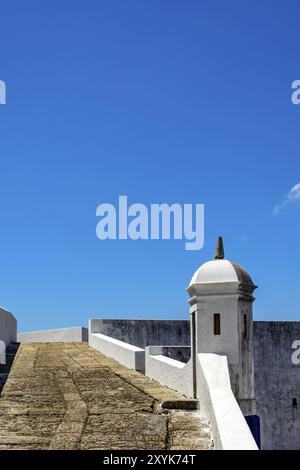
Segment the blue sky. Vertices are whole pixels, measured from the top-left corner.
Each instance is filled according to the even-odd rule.
[[[0,5],[0,79],[7,83],[7,105],[0,105],[0,154],[1,174],[0,197],[0,303],[16,315],[20,331],[83,324],[91,317],[188,318],[186,287],[195,269],[213,256],[216,235],[223,235],[227,257],[246,267],[259,287],[256,292],[255,319],[300,320],[299,279],[299,221],[300,207],[296,197],[274,214],[273,208],[283,203],[288,193],[300,180],[300,107],[291,104],[291,83],[300,77],[299,46],[299,1],[178,1],[164,0],[56,1],[11,0]],[[101,241],[96,238],[96,207],[103,202],[117,203],[120,194],[126,194],[130,203],[205,203],[205,245],[202,251],[185,251],[183,241]]]

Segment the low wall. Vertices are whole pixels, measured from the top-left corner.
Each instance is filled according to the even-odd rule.
[[[89,325],[89,329],[91,333],[100,333],[113,338],[138,347],[143,349],[147,346],[156,345],[190,345],[190,322],[187,320],[137,320],[115,319],[91,319]]]
[[[84,342],[88,341],[88,329],[84,327],[72,327],[66,328],[47,330],[35,331],[30,332],[18,333],[17,338],[18,342],[24,343],[33,342]]]
[[[89,333],[89,345],[105,355],[114,359],[129,368],[143,372],[144,372],[145,368],[145,351],[142,349],[99,333]]]
[[[5,350],[8,345],[12,342],[16,342],[17,338],[17,322],[14,316],[8,311],[0,306],[0,363],[5,364],[6,359]]]
[[[200,412],[209,420],[211,425],[214,443],[216,450],[257,450],[257,446],[232,391],[230,381],[227,357],[222,355],[201,353],[197,355],[197,394],[200,404]]]
[[[300,322],[275,322],[255,321],[253,330],[254,338],[255,382],[255,388],[257,411],[261,424],[261,439],[262,449],[276,449],[280,450],[289,449],[294,450],[300,448]]]
[[[163,355],[165,347],[157,346],[153,346],[145,348],[145,375],[170,388],[180,393],[189,398],[193,398],[192,364],[190,360],[187,364]]]

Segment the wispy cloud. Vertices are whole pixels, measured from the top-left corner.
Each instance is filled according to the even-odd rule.
[[[290,204],[292,204],[298,201],[300,201],[300,183],[298,183],[293,186],[285,197],[282,203],[278,205],[273,208],[273,214],[276,215],[285,207]]]
[[[244,235],[240,236],[235,236],[234,239],[238,241],[244,241],[248,239],[248,236]]]

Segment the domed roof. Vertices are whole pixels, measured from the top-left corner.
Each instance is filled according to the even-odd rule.
[[[249,274],[242,267],[237,264],[225,259],[215,259],[217,260],[212,260],[205,263],[195,272],[189,285],[196,284],[208,283],[225,282],[239,282],[246,285],[254,285],[252,280]]]
[[[193,276],[189,285],[189,287],[194,285],[222,283],[230,283],[239,282],[239,289],[247,292],[252,293],[256,288],[250,276],[244,268],[235,263],[228,260],[224,259],[224,252],[222,240],[220,236],[218,239],[215,259],[207,262],[200,266]]]

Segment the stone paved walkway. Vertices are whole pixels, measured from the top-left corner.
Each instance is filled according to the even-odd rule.
[[[206,422],[201,419],[197,411],[177,410],[171,409],[182,404],[183,397],[136,372],[128,369],[94,350],[84,343],[28,343],[21,345],[0,398],[0,450],[17,449],[201,449],[210,449],[212,445],[209,428]]]

